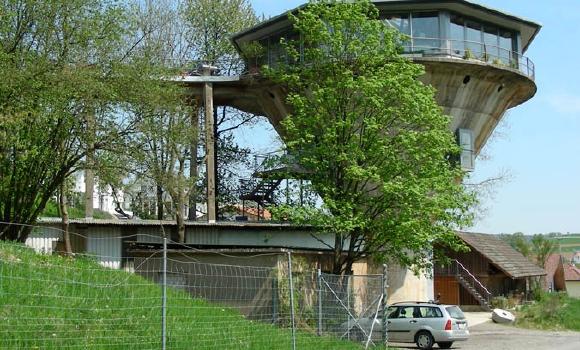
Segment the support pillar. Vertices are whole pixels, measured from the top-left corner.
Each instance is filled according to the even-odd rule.
[[[207,184],[207,215],[209,223],[216,223],[216,198],[215,187],[216,181],[215,136],[214,131],[215,125],[213,99],[213,84],[210,82],[205,82],[203,87],[204,103],[205,127],[206,149],[206,162]],[[209,65],[201,65],[201,71],[203,76],[211,76],[213,71],[217,70],[217,68]]]

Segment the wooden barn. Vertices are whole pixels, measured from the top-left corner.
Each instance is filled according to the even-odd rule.
[[[468,253],[448,252],[448,257],[452,259],[452,264],[448,266],[436,266],[434,272],[434,283],[435,295],[438,295],[441,303],[453,304],[465,306],[477,305],[489,310],[491,298],[498,296],[526,296],[530,291],[532,279],[536,279],[547,274],[544,270],[534,264],[504,241],[493,235],[486,234],[458,232],[458,235],[470,249]]]

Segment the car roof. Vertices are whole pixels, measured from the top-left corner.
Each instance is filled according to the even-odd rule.
[[[441,304],[433,302],[412,301],[404,301],[402,302],[398,302],[390,304],[389,306],[409,306],[424,305],[438,307],[448,307],[452,306],[459,307],[456,305]]]

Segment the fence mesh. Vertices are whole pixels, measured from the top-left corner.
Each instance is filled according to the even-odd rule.
[[[55,244],[60,238],[53,235],[44,242],[37,236],[28,243],[33,249],[10,243],[0,243],[0,349],[312,349],[357,349],[381,346],[380,326],[369,332],[366,323],[380,315],[383,285],[383,276],[339,276],[322,273],[313,266],[295,264],[289,274],[289,266],[294,256],[287,253],[250,254],[242,252],[228,255],[221,252],[200,250],[169,240],[163,245],[161,236],[141,237],[119,237],[121,254],[104,255],[105,248],[77,254],[72,258],[59,254]],[[113,238],[75,235],[79,241],[93,242],[85,246],[107,247]]]

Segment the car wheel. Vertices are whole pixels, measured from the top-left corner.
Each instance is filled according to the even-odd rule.
[[[453,343],[454,342],[441,342],[437,343],[439,347],[439,348],[444,349],[450,349]]]
[[[422,331],[418,333],[417,334],[415,338],[415,339],[417,347],[421,349],[432,349],[434,342],[434,340],[431,334],[427,331]]]

